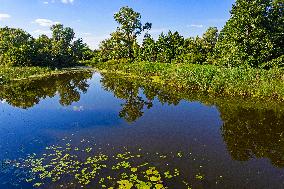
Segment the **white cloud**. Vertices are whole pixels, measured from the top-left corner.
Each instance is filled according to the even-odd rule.
[[[61,22],[57,22],[47,19],[37,19],[33,22],[39,24],[41,26],[45,27],[49,27],[56,24],[59,24]]]
[[[68,3],[73,4],[74,0],[61,0],[61,2],[65,4],[70,4]]]
[[[1,21],[5,19],[7,19],[11,17],[9,14],[6,14],[0,13],[0,21]]]
[[[48,1],[46,1],[42,3],[46,4],[50,4],[49,3]]]
[[[193,24],[186,26],[188,27],[192,27],[199,28],[203,28],[204,26],[200,24]]]

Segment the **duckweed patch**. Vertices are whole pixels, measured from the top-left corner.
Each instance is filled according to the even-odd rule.
[[[90,146],[90,143],[85,143],[89,145],[83,147],[73,146],[69,143],[62,146],[56,145],[47,147],[42,155],[31,154],[21,161],[14,164],[15,168],[27,171],[25,182],[29,183],[36,188],[43,188],[48,185],[54,185],[61,188],[87,188],[95,186],[99,188],[106,188],[110,189],[114,188],[129,189],[133,188],[142,189],[148,189],[153,188],[157,189],[174,188],[176,183],[185,188],[191,188],[190,181],[188,175],[183,175],[180,169],[171,165],[176,159],[186,158],[185,153],[180,151],[172,154],[152,153],[146,152],[140,148],[133,152],[124,147],[120,153],[115,153],[111,155],[102,152],[103,148],[98,148],[96,145]],[[196,180],[201,180],[201,178],[196,176]],[[153,158],[158,160],[151,161]]]

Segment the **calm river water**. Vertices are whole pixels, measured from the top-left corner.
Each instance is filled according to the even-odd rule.
[[[182,90],[177,90],[173,87],[164,86],[137,79],[110,74],[88,73],[75,72],[50,78],[22,81],[18,81],[6,86],[0,86],[0,160],[1,164],[0,175],[0,189],[27,188],[81,188],[123,187],[121,181],[125,182],[124,188],[138,188],[137,183],[146,183],[153,188],[192,188],[265,189],[277,189],[284,188],[284,105],[276,102],[258,101],[228,98],[219,98]],[[124,158],[124,163],[131,160],[131,174],[127,175],[127,166],[122,166],[125,171],[113,173],[116,169],[112,168],[104,170],[96,176],[86,176],[88,181],[79,178],[81,173],[86,172],[81,170],[71,171],[76,168],[67,163],[67,156],[59,157],[61,168],[49,166],[44,167],[61,172],[50,177],[58,176],[57,180],[40,175],[41,171],[31,171],[25,160],[29,158],[28,154],[36,153],[34,158],[40,158],[48,155],[50,146],[56,146],[61,150],[63,145],[71,156],[75,152],[77,160],[84,162],[88,156],[93,157],[99,153],[109,157],[106,166],[115,165],[113,160],[118,160],[119,154],[127,153],[136,154],[130,158]],[[140,166],[144,161],[150,165],[146,170],[139,172]],[[104,175],[105,179],[97,180],[98,175]],[[160,170],[158,174],[149,170]],[[47,157],[44,161],[51,162]],[[89,163],[81,164],[87,167]],[[36,179],[30,182],[30,178]]]

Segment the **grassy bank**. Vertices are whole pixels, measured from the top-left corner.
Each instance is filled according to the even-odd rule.
[[[265,99],[275,99],[284,101],[284,70],[274,69],[268,70],[248,68],[227,68],[210,65],[182,64],[175,64],[153,63],[146,62],[126,63],[121,63],[117,61],[112,61],[110,62],[97,64],[95,67],[100,70],[110,72],[123,73],[146,78],[151,78],[153,82],[170,85],[182,89],[198,90],[204,92],[214,95],[223,96],[234,96],[251,97]]]
[[[205,92],[201,92],[197,90],[187,90],[173,86],[171,86],[157,82],[152,82],[153,79],[150,77],[139,77],[128,74],[121,73],[113,73],[105,72],[100,74],[104,77],[100,80],[105,88],[109,88],[115,94],[119,96],[123,96],[123,94],[139,94],[138,90],[142,89],[143,93],[147,99],[148,102],[157,98],[160,102],[165,103],[172,105],[177,105],[183,100],[191,102],[197,101],[202,103],[207,106],[215,106],[219,109],[225,107],[229,108],[235,107],[239,107],[243,109],[269,110],[283,114],[284,110],[284,101],[280,102],[275,100],[267,100],[263,101],[256,98],[249,98],[251,97],[244,98],[240,96],[218,96]]]
[[[72,71],[81,70],[80,68],[57,69],[53,69],[46,67],[1,67],[0,65],[0,84],[5,84],[15,80],[19,80],[31,78],[36,77],[45,77],[47,76],[61,74]]]

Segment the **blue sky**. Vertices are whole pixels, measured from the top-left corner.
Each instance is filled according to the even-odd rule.
[[[82,37],[87,44],[92,48],[97,48],[100,41],[108,37],[111,32],[114,31],[117,26],[113,18],[113,14],[118,11],[120,7],[128,5],[142,14],[142,21],[154,23],[151,33],[155,38],[162,32],[167,32],[168,30],[177,31],[186,37],[201,35],[210,26],[216,26],[221,29],[230,15],[229,11],[235,0],[0,0],[0,27],[6,26],[13,27],[18,27],[24,29],[36,37],[40,34],[49,34],[49,25],[56,23],[61,23],[67,26],[74,28],[77,37]]]

